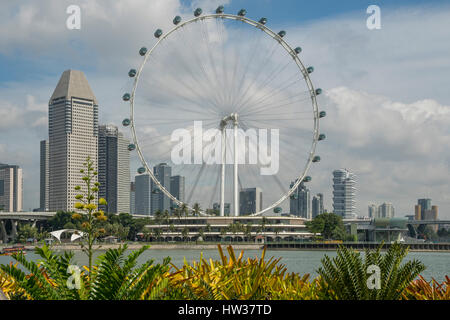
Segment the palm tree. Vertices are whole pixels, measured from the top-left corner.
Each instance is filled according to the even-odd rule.
[[[201,208],[199,204],[200,203],[195,203],[193,206],[192,210],[192,214],[195,216],[199,216],[200,212],[201,212]]]
[[[408,261],[401,266],[401,263],[408,253],[408,248],[398,243],[393,244],[383,256],[381,253],[382,243],[377,250],[370,250],[366,249],[364,261],[359,252],[352,250],[341,245],[338,249],[336,258],[330,259],[327,255],[322,260],[322,265],[317,271],[320,276],[321,288],[325,298],[329,299],[350,300],[396,300],[400,298],[404,290],[425,268],[424,264],[417,260]],[[374,268],[379,268],[379,288],[375,289],[369,287],[369,282]]]

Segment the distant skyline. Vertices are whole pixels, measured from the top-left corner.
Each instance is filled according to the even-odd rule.
[[[271,28],[287,30],[286,41],[303,46],[302,59],[315,66],[313,81],[325,91],[320,108],[327,111],[327,118],[321,122],[321,131],[327,134],[327,140],[317,149],[323,161],[308,172],[314,179],[307,185],[312,194],[323,193],[325,209],[332,210],[332,171],[341,168],[347,168],[357,176],[356,214],[367,215],[368,204],[390,202],[395,208],[395,217],[413,214],[417,199],[430,198],[439,208],[439,218],[450,218],[450,95],[447,85],[450,71],[450,30],[448,26],[450,7],[447,1],[376,1],[381,8],[382,30],[366,29],[367,7],[372,1],[316,2],[262,0],[242,1],[179,1],[175,0],[131,1],[126,6],[102,0],[28,1],[1,3],[0,12],[0,163],[17,164],[24,170],[24,210],[39,208],[39,162],[40,141],[48,138],[48,102],[62,72],[68,68],[85,72],[99,105],[99,123],[120,125],[127,113],[120,99],[128,80],[126,74],[129,68],[137,65],[137,50],[143,45],[149,46],[153,40],[151,35],[158,26],[167,31],[175,14],[192,14],[192,9],[198,6],[211,13],[219,4],[224,4],[226,12],[234,13],[245,7],[250,18],[267,17]],[[67,18],[66,9],[69,4],[79,4],[82,10],[82,30],[67,30],[65,23]],[[137,157],[132,153],[132,181],[138,165]],[[128,130],[122,130],[129,140]]]

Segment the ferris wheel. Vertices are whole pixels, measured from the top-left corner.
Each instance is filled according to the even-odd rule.
[[[256,216],[272,210],[280,214],[284,200],[295,198],[294,192],[301,183],[312,181],[307,173],[312,164],[321,161],[315,153],[317,142],[326,139],[319,131],[319,119],[326,116],[325,111],[319,111],[317,99],[322,90],[313,86],[310,75],[315,69],[311,66],[306,67],[299,58],[301,47],[292,48],[285,40],[286,31],[275,32],[267,27],[267,19],[252,20],[246,17],[246,10],[242,9],[236,14],[226,14],[222,5],[213,14],[203,14],[200,8],[195,9],[193,16],[185,21],[179,16],[174,17],[172,29],[165,33],[159,28],[154,32],[155,42],[149,49],[142,47],[138,52],[143,58],[138,68],[129,70],[130,90],[121,97],[130,104],[130,114],[121,124],[130,128],[133,142],[127,147],[131,151],[135,150],[142,166],[137,169],[138,174],[148,174],[153,182],[154,190],[168,197],[174,206],[192,209],[195,204],[200,204],[199,216],[212,216],[211,208],[216,207],[216,215],[245,215]],[[159,162],[171,168],[171,175],[185,177],[185,192],[183,196],[174,194],[166,180],[152,170]],[[243,198],[250,189],[259,193],[257,204],[252,203],[250,210]]]

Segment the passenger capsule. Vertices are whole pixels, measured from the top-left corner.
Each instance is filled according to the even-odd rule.
[[[320,111],[319,116],[319,118],[324,118],[326,116],[326,112],[324,111]]]
[[[301,53],[302,49],[301,47],[296,47],[294,50],[296,54],[297,54]]]
[[[298,195],[297,194],[293,194],[289,197],[292,199],[297,200],[298,199]]]
[[[146,47],[142,47],[139,51],[139,53],[142,57],[143,56],[147,53],[147,48]]]
[[[222,14],[224,11],[224,7],[225,6],[221,5],[216,9],[216,14]]]
[[[267,22],[267,18],[263,17],[259,20],[259,23],[265,25]]]
[[[322,93],[322,89],[319,88],[315,90],[315,94],[318,95],[320,95]]]
[[[282,39],[286,34],[287,33],[283,30],[279,32],[278,34]]]
[[[307,72],[310,74],[314,71],[314,67],[311,66],[307,68]]]
[[[238,13],[238,16],[242,16],[242,17],[246,15],[247,11],[245,9],[241,9]]]
[[[159,189],[155,189],[151,191],[153,192],[151,193],[156,194],[160,192]]]
[[[138,168],[137,172],[140,174],[141,174],[145,173],[146,169],[145,167],[142,167]]]
[[[309,182],[313,179],[309,176],[306,176],[303,180],[303,182]]]
[[[131,151],[135,150],[136,146],[133,144],[129,144],[128,146],[128,150]]]
[[[135,77],[136,73],[136,70],[135,69],[131,69],[128,73],[129,77]]]
[[[122,98],[124,101],[129,101],[131,96],[130,95],[129,93],[125,93]]]
[[[320,156],[315,156],[312,161],[312,162],[316,163],[320,161],[321,160]]]
[[[161,33],[163,33],[161,29],[157,29],[154,34],[155,37],[158,38],[163,34]]]
[[[325,140],[326,139],[326,135],[324,134],[320,134],[318,138],[319,141]]]
[[[173,20],[173,24],[178,25],[181,21],[182,20],[180,16],[176,16]]]
[[[130,119],[127,118],[123,120],[122,123],[123,126],[129,126],[131,122]]]
[[[197,8],[194,12],[194,16],[197,17],[201,15],[202,13],[202,9],[201,8]]]
[[[282,208],[281,207],[278,207],[274,208],[273,212],[274,210],[274,213],[281,213],[282,212]]]

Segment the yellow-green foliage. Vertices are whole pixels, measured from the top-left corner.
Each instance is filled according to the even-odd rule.
[[[421,276],[418,277],[420,278],[410,283],[410,284],[405,290],[403,294],[403,299],[408,300],[450,300],[450,279],[447,275],[442,283],[438,283],[433,277],[429,283]]]
[[[265,299],[317,299],[316,280],[309,282],[309,275],[300,276],[299,274],[289,273],[284,265],[279,263],[280,259],[271,258],[267,260],[264,259],[266,251],[264,248],[261,258],[243,258],[243,250],[237,258],[232,247],[228,245],[229,258],[225,256],[220,245],[218,245],[221,261],[206,260],[201,256],[199,262],[195,262],[191,265],[186,262],[180,269],[174,266],[175,270],[170,277],[171,285],[180,293],[180,298],[217,300],[228,299],[258,300]]]

